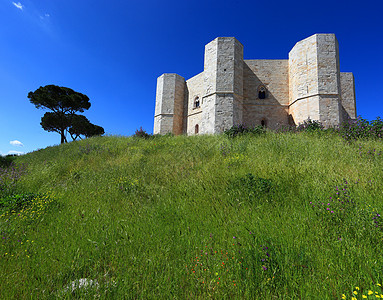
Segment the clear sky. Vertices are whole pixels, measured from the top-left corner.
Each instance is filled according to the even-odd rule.
[[[45,111],[36,109],[29,101],[26,94],[42,86],[52,84],[69,87],[88,96],[92,105],[85,114],[92,123],[102,126],[108,135],[132,135],[141,125],[147,132],[152,133],[155,101],[156,78],[163,73],[177,73],[187,79],[203,71],[204,45],[219,36],[235,36],[244,46],[244,59],[288,59],[288,53],[295,43],[315,33],[335,33],[339,42],[341,72],[354,72],[356,86],[357,114],[370,120],[383,115],[383,6],[382,1],[325,0],[317,1],[229,1],[189,0],[183,1],[155,0],[103,0],[0,0],[0,154],[21,152],[25,153],[60,143],[60,134],[45,132],[40,125],[40,120]]]

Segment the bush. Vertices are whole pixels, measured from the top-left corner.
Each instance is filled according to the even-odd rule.
[[[383,138],[383,120],[379,117],[377,117],[376,120],[371,121],[370,124],[372,131],[373,135],[374,133],[375,138]]]
[[[134,133],[133,137],[142,138],[146,139],[151,137],[151,135],[146,132],[141,126],[140,129],[136,129],[135,134]]]
[[[339,132],[340,134],[345,140],[350,141],[356,140],[362,138],[370,138],[379,139],[383,138],[383,122],[378,116],[377,119],[370,122],[364,119],[359,116],[357,119],[348,120],[344,122],[340,125]]]
[[[235,137],[239,135],[246,134],[258,135],[263,134],[266,132],[265,128],[262,126],[248,127],[244,125],[240,124],[242,125],[235,125],[233,126],[229,129],[224,131],[224,135],[225,134],[229,137]]]
[[[321,122],[316,120],[312,120],[309,118],[306,120],[305,120],[297,126],[297,131],[301,131],[310,132],[316,131],[323,130],[324,127]]]
[[[2,168],[9,167],[15,159],[16,157],[16,155],[12,155],[2,156],[0,154],[0,168]]]
[[[295,133],[297,131],[297,127],[294,125],[278,125],[278,126],[275,130],[275,132],[280,133],[292,133],[290,132]]]

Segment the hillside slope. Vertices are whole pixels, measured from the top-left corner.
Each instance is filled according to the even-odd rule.
[[[383,211],[382,194],[383,172],[382,143],[374,141],[362,141],[351,144],[332,134],[278,134],[269,132],[262,136],[244,136],[231,139],[224,136],[160,137],[145,140],[129,137],[99,137],[43,149],[18,158],[14,177],[3,177],[3,202],[10,201],[10,194],[19,196],[19,207],[0,206],[0,230],[2,237],[0,245],[0,299],[66,297],[118,299],[220,298],[289,299],[340,299],[344,293],[349,299],[355,287],[360,287],[359,295],[371,289],[383,293],[376,284],[383,283],[383,258],[381,254],[383,227],[379,213]],[[81,279],[89,286],[78,288]]]

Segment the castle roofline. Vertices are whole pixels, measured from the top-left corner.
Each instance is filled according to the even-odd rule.
[[[235,38],[237,37],[216,37],[216,38],[209,42],[209,43],[219,39],[234,39],[235,40],[243,46],[243,44],[237,39]]]
[[[244,59],[244,61],[288,61],[288,58],[282,59],[284,58],[278,59],[268,59],[264,58],[266,59]]]
[[[275,59],[265,58],[243,59],[244,46],[234,37],[217,37],[205,45],[203,71],[186,80],[180,75],[173,73],[165,73],[158,78],[157,83],[153,133],[164,134],[168,133],[193,135],[221,133],[230,128],[239,124],[247,126],[262,126],[277,130],[281,126],[295,126],[309,119],[319,121],[327,128],[340,125],[344,120],[356,118],[355,91],[354,75],[350,72],[340,72],[339,59],[339,44],[334,33],[316,33],[297,42],[286,57]]]
[[[334,33],[318,33],[314,34],[310,36],[295,43],[293,47],[291,48],[290,53],[292,49],[297,45],[301,43],[306,41],[307,40],[312,38],[315,37],[323,35],[323,36],[326,35],[330,35],[335,37],[336,40],[336,37]]]
[[[166,76],[167,77],[172,77],[170,76],[178,77],[176,76],[183,78],[184,80],[184,77],[176,73],[164,73],[159,76],[158,77],[158,78]]]

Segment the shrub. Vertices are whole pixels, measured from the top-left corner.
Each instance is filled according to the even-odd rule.
[[[340,126],[339,131],[340,134],[345,140],[350,141],[355,140],[361,138],[366,138],[370,135],[368,133],[370,125],[368,121],[364,119],[363,120],[360,116],[356,119],[352,119],[342,122]]]
[[[0,155],[0,168],[2,168],[9,167],[15,159],[16,157],[15,155],[11,155],[3,156]]]
[[[262,126],[248,127],[244,125],[240,124],[242,125],[235,125],[231,127],[231,128],[224,131],[224,135],[225,134],[229,137],[235,137],[239,135],[246,134],[258,135],[263,134],[266,132],[265,128]]]
[[[347,141],[352,141],[363,138],[372,138],[379,139],[383,138],[383,121],[378,117],[374,120],[370,122],[358,116],[358,118],[345,121],[340,125],[339,132],[342,137]]]
[[[140,129],[136,129],[135,134],[132,136],[134,137],[147,139],[148,138],[152,136],[146,132],[141,126]]]
[[[276,129],[275,128],[275,132],[280,133],[286,133],[295,132],[297,131],[297,127],[294,125],[278,125]]]
[[[310,132],[322,130],[324,127],[321,122],[316,120],[312,120],[309,118],[306,120],[305,120],[297,126],[297,131],[301,131]]]
[[[383,138],[383,120],[379,117],[377,117],[376,120],[371,121],[370,124],[372,131],[373,135],[374,133],[375,138]]]

